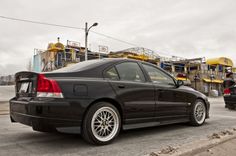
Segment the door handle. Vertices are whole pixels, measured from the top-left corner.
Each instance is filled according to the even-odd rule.
[[[121,88],[125,88],[125,85],[120,84],[119,86],[118,84],[118,88],[123,89]]]

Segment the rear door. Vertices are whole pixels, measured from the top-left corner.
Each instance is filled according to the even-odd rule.
[[[121,63],[116,65],[108,70],[107,73],[108,77],[110,77],[110,83],[115,91],[117,96],[117,99],[123,104],[125,120],[125,123],[134,123],[143,122],[154,121],[155,113],[155,100],[154,87],[152,83],[146,81],[144,74],[138,63],[134,62],[123,62]]]
[[[176,84],[173,78],[161,70],[156,67],[152,66],[148,64],[143,64],[143,66],[148,75],[153,83],[155,87],[156,95],[155,93],[156,101],[156,116],[158,120],[158,121],[177,120],[182,118],[186,118],[188,111],[188,94],[185,93],[180,90],[176,87]]]

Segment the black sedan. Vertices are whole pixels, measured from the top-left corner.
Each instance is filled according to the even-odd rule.
[[[226,78],[228,79],[224,80],[223,87],[224,85],[224,95],[225,107],[229,109],[236,109],[236,84],[234,80],[230,78]]]
[[[84,139],[90,143],[102,145],[107,144],[116,138],[121,129],[127,129],[138,128],[185,122],[195,126],[201,126],[209,116],[209,109],[210,105],[206,96],[197,91],[183,85],[183,81],[177,81],[169,74],[163,70],[152,64],[140,61],[125,59],[102,59],[100,60],[92,60],[83,62],[48,73],[20,72],[15,75],[16,81],[16,96],[10,100],[10,117],[12,122],[19,122],[26,125],[32,126],[33,130],[45,132],[55,130],[62,132],[76,132],[81,133]]]

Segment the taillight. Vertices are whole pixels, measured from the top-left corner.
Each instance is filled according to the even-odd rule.
[[[63,96],[60,88],[58,84],[55,80],[46,78],[43,74],[39,74],[37,80],[37,97],[48,97],[59,98],[63,98]]]
[[[227,89],[224,89],[224,95],[230,95],[231,93],[229,88],[225,88]]]

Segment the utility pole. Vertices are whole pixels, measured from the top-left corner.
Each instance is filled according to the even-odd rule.
[[[88,59],[88,52],[87,45],[88,33],[88,29],[87,25],[88,25],[86,21],[85,26],[85,61],[89,60]]]
[[[98,25],[98,23],[94,23],[93,25],[88,28],[88,24],[86,21],[85,26],[85,61],[89,60],[88,59],[88,45],[87,47],[88,41],[88,36],[89,30],[93,27]]]

